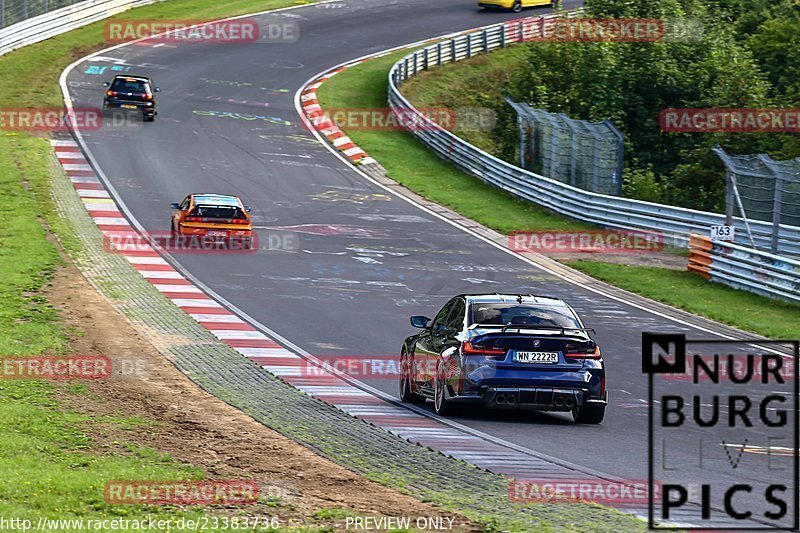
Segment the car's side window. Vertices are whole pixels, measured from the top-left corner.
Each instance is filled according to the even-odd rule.
[[[190,202],[190,198],[188,195],[183,201],[180,206],[181,211],[182,210],[186,210],[188,207]]]
[[[464,324],[464,316],[466,309],[466,304],[464,300],[459,297],[455,302],[449,315],[446,322],[447,327],[456,331],[462,331]]]
[[[451,300],[442,308],[436,316],[433,321],[433,325],[435,328],[437,324],[446,324],[446,320],[456,300]]]

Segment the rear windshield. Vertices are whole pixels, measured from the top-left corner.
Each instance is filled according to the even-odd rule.
[[[569,309],[538,306],[527,304],[505,303],[473,303],[470,309],[470,324],[508,325],[506,324],[546,327],[580,328],[580,325]]]
[[[115,79],[111,87],[111,89],[117,92],[150,94],[149,86],[145,81],[137,80]]]
[[[193,216],[218,219],[233,219],[235,218],[242,219],[246,218],[244,212],[239,207],[233,206],[196,206],[190,211],[189,216]]]

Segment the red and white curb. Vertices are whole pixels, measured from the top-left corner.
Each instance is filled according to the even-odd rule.
[[[316,79],[303,90],[300,98],[305,116],[306,125],[318,130],[335,148],[341,152],[354,163],[361,165],[376,163],[376,160],[371,157],[353,142],[324,112],[318,101],[317,90],[324,82],[342,71],[359,64],[364,61],[357,61],[326,73]]]
[[[135,249],[121,245],[114,251],[126,258],[139,273],[166,297],[219,339],[262,368],[309,395],[334,406],[347,413],[412,442],[497,473],[522,478],[531,478],[544,475],[569,479],[575,478],[575,471],[469,433],[463,432],[437,420],[397,405],[353,385],[336,375],[287,349],[220,304],[169,264],[156,249],[143,244],[139,238]],[[51,143],[60,162],[87,211],[105,237],[138,236],[85,158],[76,142],[72,140],[52,140]],[[107,239],[107,242],[125,242],[125,239]]]

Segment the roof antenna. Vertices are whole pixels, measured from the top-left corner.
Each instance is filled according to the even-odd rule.
[[[523,297],[522,295],[518,295],[516,300],[518,304],[522,304],[523,302]]]

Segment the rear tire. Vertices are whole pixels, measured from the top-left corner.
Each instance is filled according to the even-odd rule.
[[[515,1],[511,8],[511,11],[515,13],[520,13],[522,10],[522,4],[521,0],[515,0]]]
[[[572,411],[574,422],[581,424],[600,424],[604,418],[606,406],[605,404],[587,404],[581,407],[577,407]]]
[[[426,398],[411,391],[411,382],[410,373],[408,369],[408,358],[404,352],[401,356],[401,366],[400,373],[401,371],[400,384],[400,398],[403,403],[418,404],[425,404]]]

